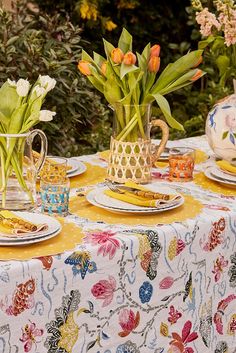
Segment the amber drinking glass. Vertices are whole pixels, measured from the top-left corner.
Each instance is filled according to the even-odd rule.
[[[180,182],[190,181],[193,179],[193,175],[195,156],[195,150],[191,148],[183,147],[179,147],[175,148],[171,148],[169,152],[169,180],[174,181],[182,181]]]

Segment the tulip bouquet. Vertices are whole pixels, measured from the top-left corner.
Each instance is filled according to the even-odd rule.
[[[160,67],[160,46],[157,44],[153,45],[147,44],[142,53],[134,53],[132,50],[132,35],[125,29],[123,29],[117,47],[115,47],[104,39],[104,46],[106,58],[96,53],[93,54],[93,58],[84,51],[82,53],[82,60],[79,61],[78,67],[82,74],[86,75],[88,79],[94,86],[98,90],[103,93],[110,106],[116,111],[117,124],[119,131],[116,138],[121,141],[136,141],[139,137],[145,138],[143,115],[140,108],[156,101],[163,113],[169,125],[174,128],[183,130],[182,125],[173,118],[168,102],[164,96],[167,94],[190,84],[206,73],[196,67],[202,62],[202,50],[196,50],[188,53],[166,67],[159,76],[157,74]],[[117,104],[125,109],[116,109]]]
[[[46,95],[50,90],[54,88],[56,81],[48,76],[40,76],[32,87],[28,81],[29,80],[20,79],[16,82],[8,79],[0,88],[0,171],[1,175],[0,184],[0,193],[2,193],[2,206],[4,207],[6,195],[7,184],[9,176],[13,173],[16,177],[19,183],[24,190],[28,190],[23,175],[22,156],[23,140],[21,139],[19,144],[16,135],[25,133],[40,121],[50,121],[56,113],[46,110],[40,110]],[[6,143],[5,136],[12,136],[10,143]]]

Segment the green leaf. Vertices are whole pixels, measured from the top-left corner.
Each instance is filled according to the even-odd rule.
[[[128,51],[132,51],[132,37],[130,33],[124,28],[123,29],[121,35],[118,42],[118,47],[124,52],[122,53],[127,53]]]
[[[214,41],[214,42],[211,47],[211,50],[214,52],[219,49],[224,47],[225,45],[224,41],[224,37],[220,36],[217,36]]]
[[[9,123],[10,119],[8,118],[0,111],[0,122],[6,126],[7,127]]]
[[[221,76],[222,76],[228,68],[230,65],[230,58],[228,56],[224,55],[219,55],[216,59],[216,64],[219,70],[220,77]]]
[[[120,75],[120,79],[122,80],[126,74],[139,70],[140,70],[139,67],[138,67],[134,65],[126,65],[122,62],[121,66]]]
[[[10,118],[12,114],[12,113],[17,106],[19,97],[16,91],[16,88],[9,85],[8,82],[6,82],[1,86],[0,91],[0,110],[3,115],[7,118]]]
[[[96,65],[97,65],[100,69],[104,61],[105,63],[106,59],[102,56],[95,52],[93,52],[94,61]]]
[[[120,100],[121,98],[121,93],[120,89],[118,85],[114,84],[114,81],[112,77],[110,77],[110,79],[105,82],[104,87],[104,96],[109,103],[112,104]]]
[[[106,52],[107,59],[109,59],[111,55],[112,50],[116,48],[110,43],[104,39],[103,39],[105,54]]]
[[[142,53],[142,57],[146,59],[146,61],[149,59],[150,53],[151,44],[149,42],[145,47]]]
[[[223,131],[222,137],[223,141],[228,135],[229,131],[225,131],[224,133]]]
[[[27,107],[27,103],[26,103],[22,105],[13,112],[11,117],[9,126],[8,131],[8,133],[17,133],[21,130],[22,124],[24,117],[25,111]]]
[[[82,60],[89,61],[89,62],[93,62],[93,58],[88,54],[87,53],[86,51],[82,50]]]
[[[94,87],[102,93],[104,93],[104,87],[97,79],[92,76],[87,76],[88,80],[91,82]]]
[[[158,94],[153,94],[153,96],[155,99],[160,108],[164,115],[168,124],[173,128],[184,131],[183,125],[179,123],[172,117],[170,107],[168,102],[162,95]]]
[[[169,64],[164,70],[159,77],[156,83],[153,87],[151,93],[153,94],[158,93],[161,89],[165,87],[175,80],[179,78],[189,70],[193,68],[197,65],[202,54],[202,50],[196,50],[191,52],[190,52],[180,58],[173,63]]]
[[[198,48],[201,49],[205,49],[210,43],[214,42],[215,38],[214,36],[209,36],[208,38],[204,40],[199,42],[198,44]]]

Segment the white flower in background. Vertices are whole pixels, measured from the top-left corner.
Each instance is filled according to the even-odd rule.
[[[9,79],[7,79],[8,84],[13,87],[16,87],[16,81],[13,81]]]
[[[45,87],[44,89],[42,86],[36,85],[33,90],[33,92],[36,92],[37,97],[39,97],[45,95],[46,95],[47,91],[46,93]]]
[[[17,93],[20,97],[24,97],[27,96],[28,93],[30,88],[30,84],[28,80],[20,79],[19,79],[16,84],[16,89]]]
[[[47,110],[42,110],[38,113],[40,114],[39,116],[39,120],[42,121],[51,121],[56,114],[56,112],[54,112]]]
[[[50,76],[46,75],[42,76],[40,75],[39,77],[39,81],[42,87],[45,88],[46,92],[48,92],[54,88],[56,84],[56,80],[51,78]]]

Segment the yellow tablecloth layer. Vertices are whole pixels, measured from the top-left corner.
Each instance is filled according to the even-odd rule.
[[[200,186],[204,189],[217,193],[227,196],[236,196],[236,188],[230,188],[230,186],[226,186],[215,181],[211,180],[204,175],[204,173],[199,173],[195,175],[194,176],[194,182],[195,184]]]
[[[74,249],[76,245],[81,243],[84,236],[80,228],[73,223],[66,222],[62,219],[58,219],[62,224],[62,231],[55,237],[45,241],[29,245],[21,246],[6,246],[0,246],[0,260],[27,260],[32,258],[53,255]]]

